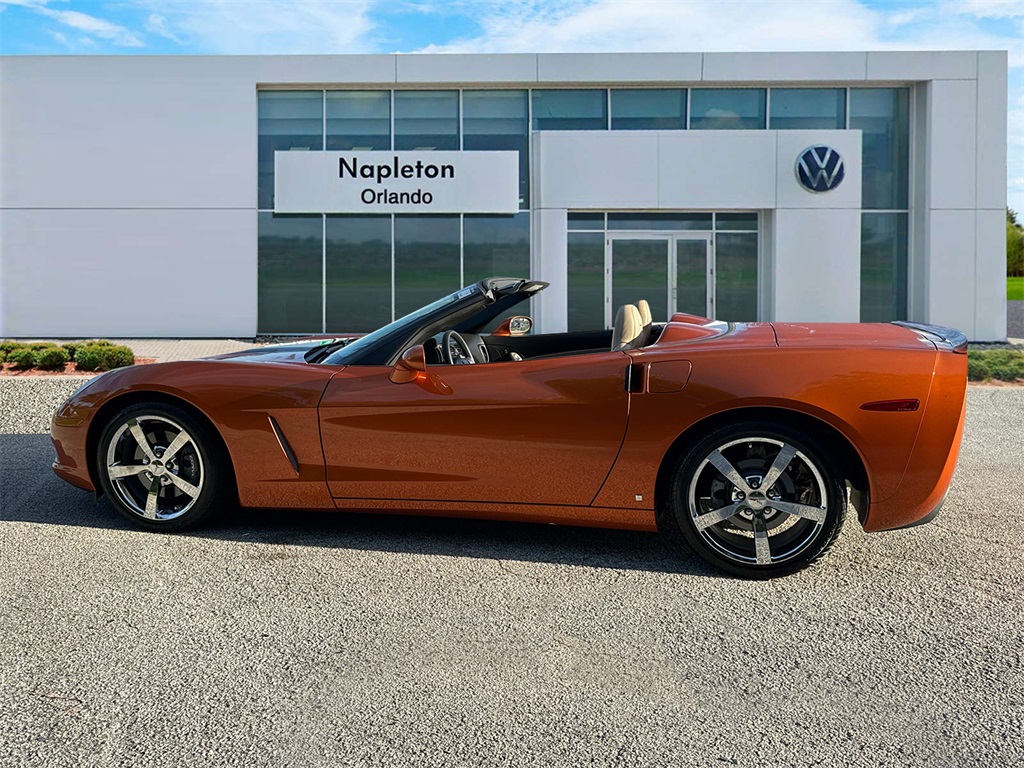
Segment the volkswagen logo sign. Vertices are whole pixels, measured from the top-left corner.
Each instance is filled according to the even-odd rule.
[[[837,151],[830,147],[822,145],[806,148],[798,157],[796,165],[796,176],[801,185],[809,191],[819,193],[829,191],[839,186],[845,177],[844,161]]]

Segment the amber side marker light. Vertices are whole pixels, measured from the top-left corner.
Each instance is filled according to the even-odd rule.
[[[866,403],[860,406],[860,410],[887,412],[912,412],[918,410],[920,403],[918,399],[898,399],[894,400],[877,401]]]

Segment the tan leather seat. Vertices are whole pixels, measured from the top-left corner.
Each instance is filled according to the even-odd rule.
[[[649,329],[653,322],[652,314],[650,308],[650,306],[647,300],[640,300],[637,305],[638,309],[640,313],[643,326]]]
[[[611,343],[611,351],[619,351],[637,348],[638,342],[642,342],[644,334],[644,328],[640,312],[636,306],[631,304],[627,304],[620,307],[616,315]]]

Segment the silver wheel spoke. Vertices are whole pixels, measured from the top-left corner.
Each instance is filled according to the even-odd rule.
[[[743,503],[735,503],[700,515],[694,519],[694,523],[698,531],[702,531],[711,526],[723,522],[737,514],[739,510],[743,507]]]
[[[765,492],[772,487],[786,469],[792,460],[796,455],[796,449],[788,444],[784,444],[768,472],[765,476],[761,486]]]
[[[173,484],[189,496],[195,498],[200,492],[198,488],[182,478],[172,473],[169,473],[165,476],[168,477]]]
[[[147,470],[147,465],[112,465],[107,468],[108,475],[111,479],[127,477],[138,475]]]
[[[158,519],[158,497],[160,486],[159,478],[154,478],[150,486],[146,501],[145,516],[147,519],[154,520]]]
[[[772,562],[772,558],[769,538],[767,530],[763,519],[760,515],[756,515],[753,520],[754,539],[756,560],[758,565],[770,565]]]
[[[136,419],[133,419],[128,422],[129,429],[145,456],[152,462],[157,459],[141,427]]]
[[[751,490],[747,483],[738,472],[719,450],[714,450],[708,457],[708,461],[737,488],[745,493],[749,494]]]
[[[173,458],[179,450],[191,441],[191,438],[186,431],[181,431],[168,446],[162,455],[161,459],[165,464]]]
[[[784,513],[813,521],[819,523],[824,523],[826,515],[826,510],[818,507],[790,502],[775,500],[769,500],[768,507]]]

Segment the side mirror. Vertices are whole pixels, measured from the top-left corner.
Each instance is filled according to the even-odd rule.
[[[529,317],[523,316],[515,316],[506,320],[494,331],[492,335],[497,336],[516,336],[528,334],[532,327],[532,321]]]
[[[425,351],[423,345],[416,345],[406,350],[396,364],[389,377],[393,383],[408,383],[422,377],[426,377],[426,370]]]

